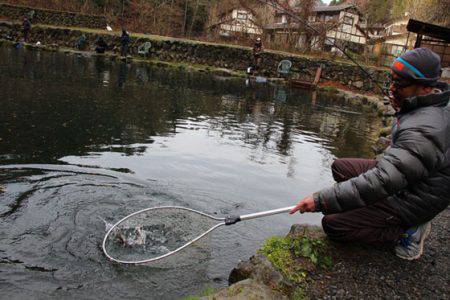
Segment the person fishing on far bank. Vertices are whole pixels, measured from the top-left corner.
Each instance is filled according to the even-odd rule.
[[[97,40],[95,44],[95,51],[100,54],[104,54],[108,47],[108,46],[104,39],[100,36]]]
[[[258,37],[255,42],[253,48],[253,70],[257,73],[260,69],[262,62],[262,43],[261,38]]]
[[[27,42],[30,30],[31,30],[31,23],[28,19],[27,17],[24,17],[22,25],[22,30],[24,41]]]
[[[120,38],[121,44],[121,50],[120,52],[122,57],[126,57],[128,53],[128,47],[130,40],[130,36],[126,30],[124,29],[122,29],[122,34]]]
[[[450,94],[449,84],[438,81],[441,74],[441,65],[439,56],[427,48],[419,48],[407,52],[395,60],[391,68],[392,82],[390,86],[390,103],[396,111],[396,119],[393,126],[391,144],[377,160],[361,159],[336,159],[332,165],[332,173],[337,184],[319,191],[301,200],[290,213],[301,212],[322,212],[326,215],[322,220],[323,229],[331,240],[342,242],[357,242],[369,244],[395,244],[395,252],[398,257],[409,260],[419,259],[423,252],[424,242],[431,230],[431,220],[450,204]]]

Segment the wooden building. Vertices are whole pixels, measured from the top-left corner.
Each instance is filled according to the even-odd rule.
[[[290,17],[286,12],[275,12],[275,23],[265,27],[267,35],[267,40],[274,43],[289,42],[298,48],[310,48],[316,50],[331,52],[340,52],[333,44],[333,43],[357,53],[363,53],[367,37],[361,26],[364,22],[356,6],[352,4],[346,4],[333,6],[316,5],[308,19],[304,21],[316,31],[312,30],[294,18]],[[299,15],[299,11],[294,8],[293,12]]]
[[[219,36],[225,38],[233,38],[237,36],[247,36],[251,37],[258,36],[262,34],[262,28],[256,24],[256,19],[251,12],[243,8],[236,7],[221,14],[218,21],[210,26],[208,29],[209,32],[214,32]]]
[[[407,31],[418,35],[415,41],[414,48],[423,47],[428,48],[438,54],[441,58],[443,68],[450,68],[450,28],[439,26],[432,24],[410,19],[407,25]]]

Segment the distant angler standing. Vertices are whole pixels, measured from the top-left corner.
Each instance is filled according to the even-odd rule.
[[[122,29],[122,34],[120,39],[121,43],[121,55],[122,57],[126,57],[128,53],[128,47],[130,40],[130,36],[126,30],[124,29]]]
[[[28,19],[27,17],[24,17],[22,25],[22,30],[24,41],[27,42],[30,30],[31,30],[31,23]]]
[[[259,71],[262,61],[262,52],[263,48],[261,38],[258,37],[255,42],[253,48],[253,54],[254,64],[253,62],[254,69],[255,71]]]

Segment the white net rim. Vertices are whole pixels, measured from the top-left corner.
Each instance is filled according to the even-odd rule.
[[[106,233],[102,243],[102,249],[106,257],[110,260],[118,263],[125,264],[133,264],[135,265],[140,264],[144,264],[157,261],[174,254],[179,251],[192,244],[206,235],[210,232],[219,227],[225,224],[225,218],[218,218],[202,212],[189,208],[178,206],[159,206],[157,207],[153,207],[140,210],[126,216],[113,225]],[[178,248],[172,251],[160,256],[154,258],[143,260],[133,261],[129,261],[117,259],[111,256],[106,250],[106,243],[109,236],[112,231],[118,226],[122,223],[126,221],[136,215],[153,210],[161,210],[163,209],[176,209],[185,210],[191,212],[197,213],[215,220],[220,221],[220,223],[216,224],[206,231],[185,244]]]

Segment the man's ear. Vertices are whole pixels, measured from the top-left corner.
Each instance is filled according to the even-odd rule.
[[[433,87],[427,86],[420,86],[419,90],[418,91],[417,95],[425,95],[429,94],[433,92]]]
[[[433,92],[433,90],[434,88],[430,86],[426,86],[425,88],[424,86],[424,92],[428,94]]]

